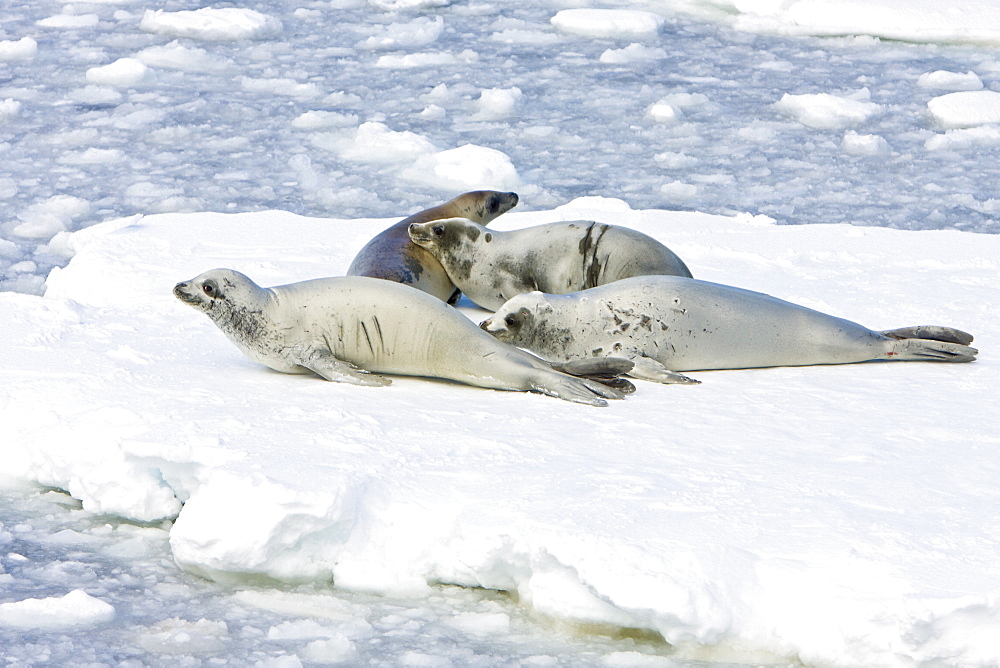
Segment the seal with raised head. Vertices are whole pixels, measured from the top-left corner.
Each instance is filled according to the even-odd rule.
[[[359,251],[347,271],[347,275],[373,277],[410,285],[450,303],[457,302],[459,293],[437,260],[429,252],[413,243],[407,233],[410,224],[455,217],[463,217],[485,225],[514,207],[519,202],[517,193],[484,190],[464,193],[443,204],[418,212],[391,226],[374,237]]]
[[[873,360],[970,362],[979,352],[970,346],[972,335],[949,327],[922,326],[880,331],[757,292],[704,281],[665,276],[647,276],[628,279],[568,295],[550,295],[537,292],[517,296],[502,306],[495,315],[481,323],[481,327],[498,339],[530,351],[551,362],[605,356],[623,357],[635,362],[631,377],[667,383],[697,383],[677,372],[702,370],[854,363]]]
[[[571,293],[639,275],[671,275],[692,277],[688,267],[674,252],[655,239],[632,229],[591,221],[570,221],[545,224],[506,232],[489,230],[473,221],[459,218],[409,224],[409,234],[414,243],[429,251],[442,265],[453,283],[472,301],[483,308],[494,310],[516,295],[537,290],[553,294]]]
[[[366,277],[343,277],[318,279],[263,289],[246,276],[231,269],[216,269],[174,286],[175,297],[205,313],[249,359],[284,373],[305,373],[309,370],[328,380],[370,386],[388,385],[390,381],[377,373],[444,378],[478,386],[503,390],[533,391],[584,404],[606,405],[605,399],[619,399],[634,386],[605,381],[631,368],[631,363],[619,359],[604,367],[585,365],[554,365],[499,341],[480,330],[469,318],[441,301],[411,287]],[[579,377],[555,370],[555,366],[593,377]]]

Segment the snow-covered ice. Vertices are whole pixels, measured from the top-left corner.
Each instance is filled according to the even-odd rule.
[[[925,73],[918,78],[917,85],[925,88],[958,91],[967,90],[971,91],[983,89],[984,85],[979,76],[973,72],[959,73],[938,70],[934,72]]]
[[[654,38],[666,22],[664,17],[654,12],[624,9],[591,9],[568,9],[560,11],[552,17],[551,22],[558,30],[574,34],[590,37],[620,39],[632,39]]]
[[[110,621],[114,616],[114,607],[80,589],[75,589],[64,596],[39,599],[31,598],[13,602],[0,603],[0,626],[26,629],[48,629],[68,627],[98,625]]]
[[[788,35],[819,35],[823,36],[868,35],[883,38],[916,42],[977,43],[993,46],[1000,44],[1000,7],[989,0],[953,0],[945,4],[934,0],[910,0],[904,3],[897,0],[712,0],[705,5],[723,7],[737,13],[734,22],[738,29]]]
[[[948,129],[975,127],[1000,123],[1000,92],[988,91],[964,91],[946,94],[932,99],[927,103],[929,112],[936,122]]]
[[[490,391],[428,380],[399,378],[388,388],[363,388],[274,373],[248,361],[206,320],[172,298],[172,283],[215,266],[231,266],[266,285],[343,272],[353,254],[390,219],[314,220],[287,213],[158,215],[110,221],[60,239],[74,258],[50,277],[45,297],[4,293],[4,307],[13,317],[3,368],[18,390],[7,392],[3,420],[11,437],[6,468],[14,477],[70,492],[88,513],[147,523],[169,522],[171,557],[188,572],[231,585],[260,581],[332,583],[338,590],[420,598],[436,583],[510,591],[531,613],[599,627],[635,628],[664,637],[676,658],[770,656],[774,660],[874,665],[939,658],[981,663],[994,655],[998,620],[996,445],[1000,440],[989,400],[999,369],[988,357],[996,339],[993,295],[1000,285],[1000,238],[952,231],[903,231],[842,225],[776,226],[771,219],[631,209],[623,201],[587,197],[551,211],[507,214],[492,224],[501,230],[558,219],[594,218],[637,228],[671,245],[700,277],[761,290],[882,329],[925,322],[953,325],[974,332],[985,359],[969,365],[877,364],[700,373],[701,387],[641,385],[636,394],[605,409],[577,406],[542,396]],[[476,622],[495,635],[499,617]],[[488,315],[464,303],[474,320]]]
[[[248,39],[259,39],[280,33],[282,25],[278,19],[252,9],[238,8],[221,8],[205,7],[200,9],[173,12],[162,10],[146,10],[139,25],[139,29],[153,33],[203,40],[234,41]]]
[[[852,96],[841,96],[824,93],[796,95],[786,94],[775,104],[775,108],[792,116],[802,124],[812,128],[832,130],[855,126],[865,121],[878,112],[881,107],[869,101],[869,91],[865,89]]]
[[[802,663],[820,665],[995,665],[1000,657],[1000,594],[996,387],[1000,117],[1000,11],[989,1],[726,0],[608,3],[450,3],[445,0],[340,0],[240,7],[172,0],[154,7],[122,2],[8,5],[0,11],[0,324],[7,344],[0,352],[3,489],[0,501],[0,646],[14,663],[150,665],[182,663],[452,665],[637,665]],[[582,216],[632,226],[665,241],[703,278],[758,290],[881,328],[934,322],[976,333],[981,359],[971,365],[888,364],[702,373],[698,387],[639,386],[638,393],[603,409],[418,379],[396,379],[390,388],[355,388],[273,373],[244,359],[210,324],[170,296],[173,283],[216,266],[231,265],[265,285],[340,273],[371,235],[400,217],[480,186],[519,192],[520,207],[493,223],[501,229]]]

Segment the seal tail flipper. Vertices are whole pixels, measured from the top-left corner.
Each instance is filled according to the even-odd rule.
[[[550,362],[552,368],[563,373],[606,385],[625,394],[632,394],[635,390],[635,386],[626,378],[621,378],[632,369],[632,361],[619,357],[589,357],[585,359],[570,360],[566,362]]]
[[[892,340],[890,349],[883,358],[896,361],[917,361],[962,362],[970,362],[975,360],[978,353],[977,349],[962,344],[945,341],[920,338],[903,338]]]
[[[631,359],[634,365],[629,374],[632,378],[667,384],[700,384],[700,381],[670,370],[657,361],[645,356],[639,356]]]
[[[635,392],[635,386],[628,380],[622,377],[632,369],[633,363],[629,360],[622,358],[609,358],[590,358],[573,360],[559,363],[551,363],[553,369],[569,375],[600,383],[625,394],[629,394]]]
[[[328,353],[314,352],[309,359],[298,363],[302,366],[309,369],[326,380],[334,382],[342,382],[365,386],[385,386],[391,384],[391,380],[380,375],[362,369],[348,362],[339,359]]]
[[[577,403],[596,406],[607,406],[605,399],[623,399],[625,395],[620,391],[603,383],[588,379],[565,374],[557,371],[545,371],[531,385],[531,390],[550,396]]]
[[[967,346],[974,340],[973,335],[954,328],[939,326],[914,326],[882,331],[878,333],[889,338],[898,339],[921,339],[947,342]]]
[[[634,364],[630,359],[611,357],[594,357],[569,360],[564,362],[549,362],[553,368],[564,373],[577,376],[610,375],[620,375],[628,373],[633,368]]]

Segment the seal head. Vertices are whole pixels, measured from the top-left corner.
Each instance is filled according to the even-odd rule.
[[[368,276],[410,285],[450,303],[455,303],[460,294],[436,258],[431,254],[411,241],[408,232],[409,224],[431,221],[459,216],[485,225],[517,205],[519,199],[517,193],[485,190],[464,193],[443,204],[418,212],[384,230],[369,241],[354,258],[347,272],[348,276]]]

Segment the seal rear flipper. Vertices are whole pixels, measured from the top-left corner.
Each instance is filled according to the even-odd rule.
[[[965,345],[945,341],[922,339],[924,338],[907,338],[891,341],[891,348],[881,359],[897,361],[930,361],[962,363],[975,361],[978,350]]]
[[[334,382],[343,382],[357,385],[370,386],[385,386],[391,384],[391,380],[380,375],[369,372],[350,363],[339,359],[328,353],[322,352],[313,352],[308,359],[298,363],[304,367],[309,369],[326,380]]]
[[[946,342],[968,346],[974,339],[973,335],[958,329],[940,326],[914,326],[878,332],[884,336],[895,339],[922,339]]]
[[[619,375],[629,373],[634,366],[634,362],[625,358],[607,357],[593,357],[591,358],[574,359],[564,362],[549,362],[553,368],[564,373],[576,376]]]
[[[613,388],[598,382],[567,375],[554,371],[530,385],[532,390],[550,396],[577,403],[596,406],[607,406],[605,399],[624,399],[624,394]]]
[[[628,380],[622,376],[630,372],[634,365],[632,361],[622,358],[605,357],[607,358],[589,358],[572,360],[560,363],[551,363],[553,369],[569,375],[600,383],[625,394],[629,394],[635,392],[635,386]]]
[[[700,384],[701,381],[694,379],[668,369],[661,363],[646,356],[639,356],[631,359],[634,365],[629,374],[632,378],[667,384]]]

